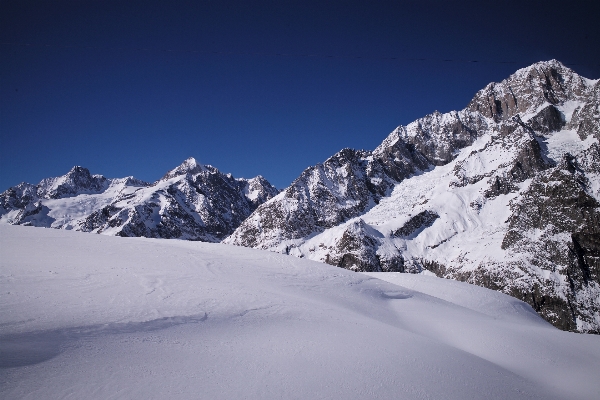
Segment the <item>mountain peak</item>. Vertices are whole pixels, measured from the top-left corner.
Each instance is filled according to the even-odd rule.
[[[38,195],[42,198],[50,198],[55,199],[72,196],[84,193],[99,193],[106,189],[109,184],[109,180],[101,175],[92,175],[87,168],[79,166],[74,166],[64,175],[57,177],[43,179],[38,185]]]
[[[198,173],[206,169],[204,165],[198,163],[194,157],[188,157],[182,164],[170,171],[160,180],[165,180],[173,178],[177,176],[185,175],[189,173],[189,174],[193,174]]]
[[[553,59],[548,61],[541,61],[524,68],[518,70],[506,79],[498,83],[494,82],[489,84],[475,95],[467,107],[467,111],[478,112],[482,115],[495,121],[508,120],[518,114],[525,114],[533,112],[546,103],[554,105],[560,105],[569,100],[579,101],[585,98],[591,90],[586,80],[557,60]]]
[[[178,168],[182,170],[189,170],[187,171],[193,170],[202,165],[198,163],[194,157],[189,157],[185,160],[184,160],[182,164],[176,168]]]
[[[559,61],[555,59],[551,59],[551,60],[544,61],[540,61],[533,64],[528,67],[524,68],[525,69],[529,69],[543,67],[565,68],[567,68],[564,64]]]
[[[65,176],[66,177],[82,175],[91,176],[91,175],[88,169],[84,167],[80,166],[73,166]]]
[[[195,158],[193,157],[189,157],[183,162],[186,164],[194,165],[198,165],[198,164]]]

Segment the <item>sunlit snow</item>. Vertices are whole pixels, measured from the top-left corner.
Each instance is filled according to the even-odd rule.
[[[362,274],[295,257],[227,245],[185,241],[113,237],[60,230],[0,225],[0,398],[7,399],[71,398],[76,399],[235,399],[239,398],[302,399],[588,399],[600,397],[600,337],[559,331],[544,321],[526,304],[500,293],[463,283],[421,275],[389,273]]]

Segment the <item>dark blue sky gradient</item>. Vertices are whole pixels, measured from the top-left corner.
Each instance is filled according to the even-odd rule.
[[[396,127],[437,110],[444,112],[463,108],[475,93],[489,82],[502,80],[519,68],[541,60],[559,59],[587,78],[600,79],[600,34],[597,2],[481,2],[421,1],[417,2],[237,1],[53,1],[0,1],[0,192],[22,181],[36,183],[44,177],[63,175],[75,164],[108,177],[134,176],[152,182],[190,156],[241,178],[261,174],[281,189],[286,186],[305,168],[322,161],[344,147],[373,149]]]

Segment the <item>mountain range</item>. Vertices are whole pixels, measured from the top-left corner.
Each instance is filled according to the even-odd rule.
[[[91,175],[88,169],[77,166],[61,177],[44,179],[37,185],[22,183],[0,194],[0,221],[11,224],[65,229],[130,237],[173,238],[211,242],[218,242],[232,233],[260,204],[276,195],[279,191],[261,176],[250,179],[237,179],[222,173],[212,166],[198,164],[195,159],[189,158],[180,165],[152,184],[130,177],[118,179],[108,179],[101,175]]]
[[[425,273],[476,284],[514,296],[530,304],[543,318],[562,330],[600,334],[600,81],[584,78],[554,59],[521,69],[500,83],[491,83],[478,92],[463,110],[446,113],[435,112],[404,126],[399,126],[373,151],[344,149],[320,164],[307,168],[289,187],[280,192],[263,178],[236,179],[190,158],[152,185],[132,178],[108,179],[77,166],[63,177],[45,179],[37,185],[22,183],[0,194],[0,221],[4,223],[69,229],[113,235],[187,239],[223,243],[267,250],[306,258],[356,271]]]

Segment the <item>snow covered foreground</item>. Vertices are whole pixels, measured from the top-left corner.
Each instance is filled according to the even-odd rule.
[[[121,238],[59,230],[0,225],[0,398],[7,399],[195,399],[281,398],[316,399],[390,398],[399,399],[600,399],[600,337],[559,331],[541,319],[527,304],[505,295],[476,286],[428,276],[391,273],[362,274],[290,256],[220,244],[138,238]]]

